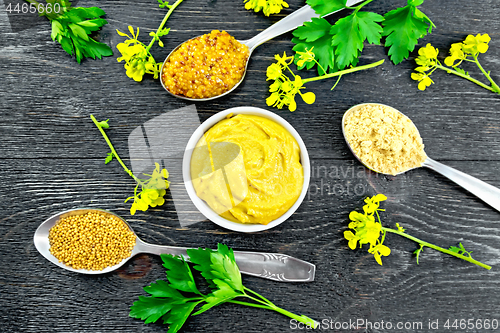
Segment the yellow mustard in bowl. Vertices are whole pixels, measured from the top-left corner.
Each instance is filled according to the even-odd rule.
[[[302,190],[304,179],[304,172],[300,160],[300,148],[294,137],[282,126],[274,121],[264,117],[253,115],[239,114],[235,116],[230,115],[210,128],[197,143],[190,160],[192,183],[198,197],[205,201],[217,214],[229,220],[240,223],[267,224],[283,215],[297,200]]]

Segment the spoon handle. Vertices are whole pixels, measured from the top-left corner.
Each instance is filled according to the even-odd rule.
[[[315,271],[315,265],[299,259],[283,254],[238,251],[234,251],[234,256],[241,273],[253,276],[264,278],[271,280],[283,282],[310,282],[314,281]],[[180,247],[152,245],[139,240],[134,251],[136,253],[147,253],[159,255],[164,254],[181,255],[188,259],[187,252],[187,248]]]
[[[248,40],[240,42],[245,44],[251,51],[261,44],[275,37],[285,33],[294,29],[301,25],[305,22],[320,16],[308,5],[306,5],[301,8],[297,10],[271,26],[252,38]],[[352,6],[362,1],[363,0],[347,0],[347,6]],[[324,17],[340,10],[338,10],[322,16]]]
[[[431,169],[446,177],[475,195],[496,210],[500,211],[500,189],[478,179],[474,177],[438,162],[429,158],[427,158],[423,164],[423,166]]]

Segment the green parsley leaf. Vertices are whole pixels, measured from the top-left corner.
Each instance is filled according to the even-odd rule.
[[[318,14],[322,16],[345,8],[347,0],[331,0],[327,1],[323,0],[307,0],[306,3],[312,7],[315,11]]]
[[[134,302],[131,308],[130,317],[137,318],[144,320],[146,324],[155,322],[164,315],[171,310],[173,305],[170,299],[159,298],[153,297],[139,296],[139,300]]]
[[[110,56],[114,53],[108,45],[96,41],[88,36],[93,32],[100,29],[103,25],[108,24],[106,20],[99,18],[106,13],[101,9],[97,7],[86,8],[78,7],[76,8],[71,8],[61,15],[54,17],[49,17],[52,24],[52,29],[51,38],[58,41],[66,52],[71,55],[75,55],[77,62],[80,63],[83,58],[88,57],[95,59],[104,56]]]
[[[185,322],[189,317],[194,309],[201,301],[197,302],[189,302],[181,304],[174,304],[170,312],[162,316],[164,324],[170,324],[169,328],[168,333],[174,333],[180,330]]]
[[[424,0],[408,0],[408,4],[415,6],[419,6],[419,5],[423,4]]]
[[[428,22],[429,24],[428,33],[432,33],[432,28],[434,28],[436,27],[434,23],[430,20],[430,18],[417,8],[415,10],[415,16],[425,22]],[[423,2],[423,0],[422,0],[422,4]],[[419,5],[414,5],[417,6]]]
[[[218,244],[218,251],[210,253],[210,258],[212,263],[211,267],[213,275],[222,280],[226,283],[229,284],[232,289],[240,291],[243,291],[243,288],[241,276],[239,269],[235,261],[233,251],[223,244]],[[214,279],[214,283],[218,284]]]
[[[337,21],[330,31],[332,35],[332,44],[335,48],[336,59],[335,60],[339,69],[342,69],[351,64],[357,65],[359,53],[363,50],[363,44],[365,40],[373,44],[379,44],[381,38],[382,28],[378,23],[384,20],[382,16],[375,13],[367,12],[355,12],[350,15]]]
[[[416,16],[416,6],[412,4],[413,2],[410,0],[407,6],[393,10],[385,14],[385,19],[382,24],[384,28],[382,34],[386,36],[385,46],[389,48],[388,54],[395,65],[401,62],[409,56],[409,52],[413,51],[419,39],[427,34],[427,30],[431,31],[432,25],[424,14],[425,18],[420,14]],[[421,3],[419,0],[415,3]]]
[[[356,14],[359,20],[358,24],[360,31],[361,38],[368,41],[371,44],[376,44],[376,45],[380,44],[380,40],[382,37],[383,28],[377,23],[384,21],[383,16],[372,12],[361,12],[361,11]]]
[[[214,281],[218,288],[218,289],[208,295],[205,299],[206,304],[203,305],[200,310],[192,315],[198,315],[208,310],[213,307],[228,301],[236,297],[244,295],[243,294],[234,290],[230,285],[223,281],[216,278]]]
[[[187,249],[187,253],[190,259],[190,262],[194,264],[194,269],[201,272],[201,274],[206,280],[210,286],[210,287],[214,288],[216,284],[212,281],[218,277],[213,275],[211,268],[211,264],[212,264],[210,256],[213,250],[207,249],[197,248],[199,249]]]
[[[152,283],[152,284],[143,288],[147,293],[155,297],[165,297],[181,299],[183,298],[183,295],[178,291],[170,286],[166,281],[161,280],[157,280],[156,283]]]
[[[186,292],[192,292],[197,294],[201,294],[196,287],[195,281],[191,271],[187,263],[183,257],[180,259],[168,254],[162,254],[161,257],[164,263],[163,265],[167,270],[167,278],[170,283],[172,287],[178,290]]]
[[[326,19],[320,18],[313,18],[311,22],[305,22],[304,25],[292,32],[295,37],[291,41],[296,44],[292,49],[296,52],[295,56],[295,63],[299,62],[299,56],[297,52],[305,52],[312,49],[316,60],[326,71],[330,73],[337,70],[334,59],[334,49],[331,44],[331,40],[332,36],[330,34],[331,24]],[[298,66],[299,70],[305,68],[310,69],[316,64],[313,62],[307,62],[302,66]],[[321,75],[326,74],[318,66],[318,73]]]
[[[329,34],[331,27],[330,23],[326,19],[318,18],[312,18],[312,20],[304,23],[303,25],[294,30],[293,35],[298,38],[308,43],[313,42],[324,36]]]

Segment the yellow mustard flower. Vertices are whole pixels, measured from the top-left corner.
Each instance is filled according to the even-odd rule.
[[[444,62],[447,66],[454,67],[458,66],[466,57],[462,49],[463,43],[455,43],[451,45],[450,52],[450,56],[446,57]],[[458,60],[459,62],[455,64],[455,60],[456,62]]]
[[[155,79],[158,78],[160,64],[157,64],[155,60],[149,52],[146,46],[137,39],[139,34],[139,28],[137,28],[137,34],[130,25],[129,30],[131,33],[132,37],[124,33],[117,30],[117,34],[130,38],[121,43],[117,44],[117,48],[122,56],[116,59],[119,62],[125,61],[124,67],[126,70],[126,75],[138,82],[142,81],[144,74],[153,74]]]
[[[313,46],[310,50],[306,49],[305,52],[301,52],[299,51],[295,52],[299,55],[299,59],[297,63],[297,66],[301,67],[306,63],[314,61],[315,56],[316,55],[312,52],[314,48]]]
[[[274,81],[269,88],[271,95],[266,100],[266,104],[280,109],[284,106],[287,106],[290,111],[295,111],[297,107],[295,99],[296,94],[299,94],[305,102],[309,104],[314,103],[315,99],[314,93],[310,92],[304,94],[299,91],[305,87],[303,87],[304,83],[301,77],[292,73],[294,80],[292,81],[288,76],[284,75],[284,70],[290,68],[287,66],[293,62],[293,56],[289,57],[288,58],[284,52],[283,56],[275,55],[277,62],[270,65],[266,71],[267,80],[274,80]]]
[[[435,65],[437,60],[438,50],[438,49],[433,47],[429,42],[425,47],[420,48],[418,52],[419,56],[415,60],[418,65],[425,67],[431,67]]]
[[[466,251],[462,244],[458,247],[452,246],[448,249],[443,248],[423,241],[413,236],[407,234],[400,224],[396,222],[396,228],[383,227],[378,211],[384,211],[377,206],[379,202],[387,199],[385,195],[380,194],[365,199],[365,204],[363,207],[363,213],[352,211],[349,215],[350,222],[348,226],[350,230],[346,230],[343,234],[345,239],[348,240],[348,245],[350,249],[355,250],[359,241],[359,247],[362,248],[364,244],[369,244],[368,253],[372,254],[379,265],[382,265],[382,257],[391,255],[391,249],[384,244],[387,233],[395,234],[409,239],[420,245],[418,249],[412,253],[416,254],[417,264],[421,253],[424,247],[428,247],[451,255],[469,262],[473,263],[489,270],[491,267],[471,258],[469,251]]]
[[[353,250],[356,248],[358,240],[360,240],[359,236],[356,235],[351,232],[353,231],[347,230],[349,231],[344,231],[344,237],[347,241],[348,239],[348,246]]]
[[[275,55],[275,59],[279,65],[285,67],[285,68],[293,62],[294,56],[287,56],[285,51],[283,54],[283,56],[281,56],[278,54]]]
[[[470,54],[485,53],[488,49],[489,48],[488,44],[491,39],[488,34],[477,34],[476,36],[470,35],[468,35],[463,43],[463,51]]]
[[[363,207],[364,212],[367,214],[373,215],[379,208],[380,202],[383,201],[387,200],[386,196],[382,194],[377,194],[377,195],[371,198],[369,197],[365,198],[364,202],[367,204]]]
[[[378,66],[384,62],[382,60],[376,63],[362,66],[356,68],[323,75],[316,77],[302,79],[299,75],[295,75],[289,66],[293,63],[295,57],[286,55],[285,51],[281,57],[278,53],[275,56],[276,63],[269,65],[266,71],[267,81],[273,81],[269,88],[270,96],[266,98],[266,104],[280,109],[284,106],[288,106],[289,111],[295,111],[297,107],[295,97],[298,93],[306,104],[311,104],[315,102],[316,96],[313,92],[301,93],[305,88],[305,83],[337,76],[340,78],[343,74]],[[314,58],[313,48],[304,52],[298,52],[301,61],[308,62],[312,61],[317,62]],[[286,75],[291,74],[291,77]]]
[[[282,71],[281,66],[277,63],[273,63],[268,67],[266,72],[267,80],[277,80],[281,77],[282,73]]]
[[[289,7],[288,3],[282,0],[244,0],[245,4],[245,9],[249,10],[253,10],[257,12],[263,11],[264,15],[268,16],[272,14],[278,14],[285,6],[285,8]]]
[[[423,91],[429,86],[434,83],[430,78],[428,74],[422,73],[412,73],[411,76],[412,79],[416,81],[419,81],[418,88],[418,89]]]
[[[367,251],[372,254],[373,254],[375,259],[379,265],[382,265],[382,262],[381,257],[384,256],[389,256],[391,252],[390,248],[385,245],[382,244],[378,244],[378,245],[372,247]]]

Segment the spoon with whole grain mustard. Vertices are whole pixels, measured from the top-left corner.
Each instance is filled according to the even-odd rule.
[[[163,254],[170,254],[176,256],[182,256],[189,261],[187,253],[187,248],[181,247],[155,245],[144,242],[138,237],[128,223],[122,218],[116,214],[105,210],[93,208],[77,208],[58,213],[50,217],[39,226],[34,235],[34,243],[37,250],[49,261],[60,267],[70,271],[85,274],[102,274],[111,272],[118,269],[126,263],[129,259],[138,254],[145,253],[158,255]],[[122,260],[117,264],[98,270],[76,269],[62,262],[55,257],[50,250],[51,244],[49,238],[50,231],[56,224],[65,218],[86,215],[88,212],[101,214],[106,217],[117,218],[126,225],[135,238],[135,245],[132,250],[130,256]],[[240,251],[233,251],[235,260],[239,268],[241,273],[254,276],[282,282],[309,282],[314,281],[315,271],[315,265],[310,263],[284,254]],[[78,237],[84,237],[79,234]]]
[[[171,66],[170,59],[183,45],[207,35],[196,37],[182,43],[172,50],[163,63],[160,73],[160,80],[162,85],[169,94],[182,99],[193,101],[206,101],[221,97],[228,94],[237,88],[244,79],[250,57],[256,47],[269,40],[294,29],[313,18],[320,17],[308,4],[287,16],[281,20],[250,39],[236,42],[245,46],[248,48],[248,55],[242,68],[241,78],[233,85],[226,85],[226,88],[214,95],[209,94],[194,98],[189,96],[197,96],[190,93],[185,93],[188,89],[195,90],[207,76],[211,76],[212,73],[208,73],[212,68],[210,64],[211,59],[207,59],[207,68],[186,68],[190,66],[172,68],[172,77],[168,81],[164,79],[164,74],[167,67]],[[190,85],[192,84],[193,88],[182,87],[185,89],[184,93],[180,92],[171,85],[179,82]],[[199,72],[197,76],[188,75],[180,79],[180,73],[186,70]],[[347,0],[346,6],[350,7],[362,1],[363,0]],[[182,58],[176,58],[175,63],[183,62],[185,56],[187,61],[190,56],[183,54]],[[221,79],[218,77],[214,80],[214,84],[221,83]],[[322,17],[338,12],[335,11]],[[211,43],[214,43],[212,38]]]
[[[366,167],[375,172],[387,175],[398,175],[418,167],[425,167],[433,170],[446,177],[470,192],[498,211],[500,211],[500,189],[467,174],[438,162],[428,157],[424,152],[421,138],[416,127],[410,119],[399,111],[391,107],[382,104],[374,103],[367,103],[354,106],[347,110],[342,119],[342,131],[346,142],[349,148],[356,158]],[[406,122],[408,125],[403,132],[407,133],[413,131],[415,137],[411,140],[406,141],[407,145],[402,147],[396,147],[396,151],[398,149],[416,150],[413,152],[408,152],[406,155],[411,157],[407,163],[400,163],[400,169],[392,169],[394,163],[392,161],[385,166],[382,163],[377,165],[377,161],[368,161],[365,152],[369,152],[373,143],[371,139],[375,137],[375,132],[380,130],[376,129],[380,124],[375,124],[373,114],[361,121],[353,122],[349,120],[357,113],[374,108],[383,108],[397,112],[399,118]],[[388,123],[394,121],[383,115],[380,121]],[[382,139],[386,142],[392,141],[389,134]],[[352,135],[356,128],[362,134]],[[388,147],[383,147],[386,152],[390,150]],[[370,124],[374,124],[371,129]]]

